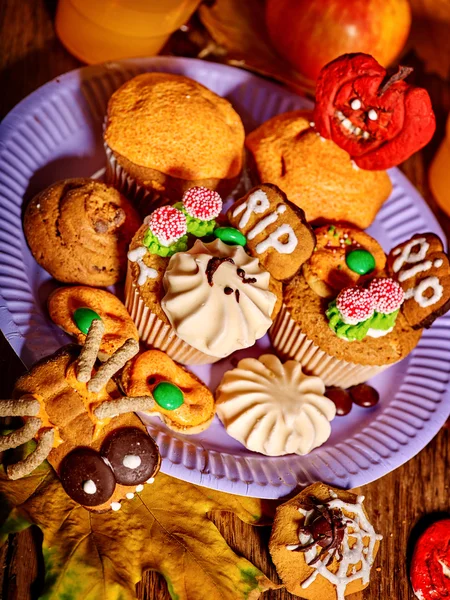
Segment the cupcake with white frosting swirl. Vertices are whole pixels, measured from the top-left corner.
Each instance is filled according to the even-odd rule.
[[[167,247],[169,252],[158,251],[159,255],[152,254],[155,250],[146,246],[146,226],[142,226],[130,245],[128,272],[125,292],[127,308],[136,324],[142,342],[164,351],[175,360],[183,364],[206,364],[215,362],[238,350],[252,346],[259,339],[265,335],[272,323],[281,302],[281,286],[260,265],[257,259],[250,257],[241,246],[229,246],[218,239],[206,244],[198,239],[190,250],[182,251],[174,246]]]

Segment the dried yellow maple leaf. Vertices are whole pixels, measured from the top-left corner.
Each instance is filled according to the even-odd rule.
[[[9,481],[0,472],[0,506],[9,508],[9,514],[0,531],[3,535],[24,529],[29,524],[36,524],[43,532],[43,553],[45,564],[45,588],[43,598],[71,600],[107,598],[113,600],[135,598],[135,587],[145,569],[154,569],[161,573],[166,580],[171,597],[175,600],[255,600],[265,590],[277,587],[251,563],[233,552],[207,515],[216,511],[231,511],[246,523],[257,524],[262,522],[262,502],[256,499],[234,496],[193,485],[161,474],[130,501],[123,501],[121,511],[99,514],[90,512],[74,502],[66,495],[58,479],[45,462],[29,477],[16,481]]]
[[[234,66],[243,67],[282,82],[301,95],[314,94],[314,83],[304,77],[279,56],[271,44],[266,29],[264,11],[264,3],[260,0],[216,0],[212,6],[204,4],[199,7],[199,15],[202,23],[216,43],[226,49],[226,62]]]

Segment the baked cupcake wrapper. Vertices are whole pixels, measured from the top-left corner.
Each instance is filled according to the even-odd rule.
[[[106,163],[105,182],[112,185],[131,201],[135,204],[136,208],[143,217],[161,206],[167,204],[170,200],[159,193],[153,190],[148,189],[140,184],[119,164],[112,151],[105,142],[104,146],[107,159]]]
[[[392,365],[372,366],[366,366],[344,361],[336,358],[325,352],[303,333],[297,323],[292,319],[287,307],[283,305],[269,333],[273,346],[277,352],[284,360],[293,359],[300,362],[305,371],[322,378],[326,386],[339,386],[345,388],[362,383],[386,369]]]
[[[145,303],[139,293],[137,284],[133,280],[130,267],[130,263],[128,266],[125,287],[125,305],[137,328],[142,342],[151,347],[156,348],[165,352],[175,361],[181,364],[190,365],[211,364],[217,362],[221,358],[210,356],[194,348],[179,338],[172,327],[157,317]]]

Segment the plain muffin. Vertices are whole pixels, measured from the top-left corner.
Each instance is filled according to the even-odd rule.
[[[348,154],[333,142],[320,137],[311,125],[312,113],[308,111],[293,111],[276,116],[267,121],[247,136],[246,145],[251,155],[250,163],[254,173],[254,178],[260,182],[269,181],[281,188],[292,202],[304,210],[308,221],[315,225],[342,221],[364,229],[372,223],[378,211],[391,192],[392,186],[386,171],[368,171],[360,169],[353,164]]]
[[[109,165],[107,174],[109,181],[125,189],[126,193],[142,202],[142,196],[146,196],[144,206],[155,206],[156,201],[161,202],[160,196],[177,202],[183,193],[192,186],[199,185],[218,190],[223,195],[228,194],[237,184],[242,168],[245,133],[241,119],[230,103],[197,82],[183,76],[163,73],[144,73],[128,81],[113,94],[109,101],[104,136]]]

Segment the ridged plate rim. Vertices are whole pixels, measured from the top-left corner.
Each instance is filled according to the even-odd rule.
[[[318,480],[346,488],[363,485],[381,477],[410,459],[430,441],[444,423],[450,411],[450,390],[446,389],[450,376],[450,316],[441,317],[424,335],[420,343],[400,369],[402,381],[395,398],[376,411],[371,424],[342,443],[322,447],[310,454],[307,460],[294,456],[271,458],[246,452],[232,454],[205,449],[196,437],[178,436],[164,430],[153,420],[147,420],[147,425],[159,444],[163,458],[162,471],[183,480],[228,492],[264,498],[277,498],[287,495],[294,489]],[[20,227],[21,207],[17,197],[23,198],[25,186],[33,175],[33,161],[45,166],[45,149],[64,148],[64,139],[58,139],[56,128],[48,138],[40,122],[52,109],[54,121],[66,134],[76,136],[79,127],[90,127],[89,118],[100,124],[103,119],[104,107],[99,99],[127,77],[146,70],[159,70],[184,74],[207,84],[218,93],[231,82],[236,85],[237,94],[253,93],[260,104],[259,115],[278,101],[287,110],[310,107],[309,102],[278,86],[246,71],[227,66],[194,59],[158,57],[146,59],[133,59],[86,67],[69,72],[44,85],[22,101],[9,113],[0,126],[0,327],[11,346],[28,367],[42,350],[31,343],[30,330],[57,347],[67,340],[64,334],[52,332],[38,305],[38,294],[20,268],[30,255]],[[404,240],[415,231],[416,225],[445,237],[433,214],[417,191],[397,168],[389,171],[395,191],[377,216],[373,229],[382,228],[393,244]],[[80,110],[65,111],[63,99],[79,98]],[[35,142],[24,149],[21,145],[28,126],[28,136]]]

